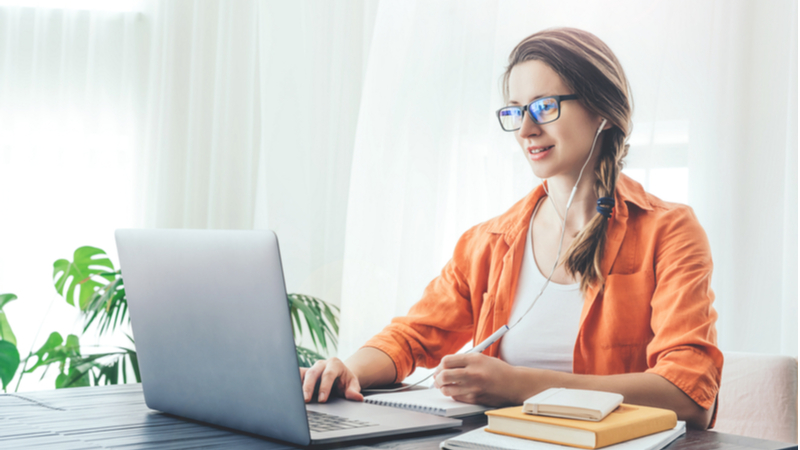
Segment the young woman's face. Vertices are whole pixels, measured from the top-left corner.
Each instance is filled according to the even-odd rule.
[[[567,175],[576,179],[589,154],[593,139],[603,119],[584,108],[579,100],[565,100],[560,103],[560,117],[555,121],[540,125],[534,123],[526,110],[521,128],[514,132],[515,136],[536,176],[543,179],[559,175]],[[526,61],[513,67],[509,77],[509,105],[525,106],[536,99],[550,96],[574,94],[551,67],[540,61]],[[595,145],[595,150],[586,170],[590,173],[596,164],[602,143],[601,135]]]

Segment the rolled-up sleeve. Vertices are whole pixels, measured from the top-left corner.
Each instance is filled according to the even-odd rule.
[[[647,347],[647,372],[658,374],[667,379],[705,409],[711,408],[719,390],[723,360],[723,356],[716,344],[717,340],[715,324],[718,316],[712,305],[714,297],[710,284],[713,266],[710,247],[705,233],[691,209],[687,205],[669,210],[661,219],[655,256],[655,269],[656,286],[651,302],[652,311],[651,324],[654,336]]]

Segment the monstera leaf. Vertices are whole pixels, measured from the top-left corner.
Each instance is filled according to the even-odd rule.
[[[58,332],[52,332],[42,347],[30,356],[37,359],[36,364],[23,372],[28,373],[35,371],[38,368],[44,366],[45,370],[42,374],[40,379],[43,379],[49,368],[54,364],[58,364],[60,374],[58,376],[56,380],[56,388],[86,386],[90,386],[90,378],[88,373],[78,371],[76,366],[83,362],[79,338],[75,335],[69,334],[65,341]]]
[[[127,377],[128,365],[132,368],[136,382],[141,382],[138,364],[138,359],[134,349],[119,347],[115,351],[85,355],[81,351],[87,347],[81,347],[78,336],[69,335],[65,342],[59,333],[53,332],[43,346],[28,358],[37,358],[36,364],[23,372],[30,373],[41,367],[46,368],[40,377],[43,378],[50,367],[57,364],[59,372],[55,382],[56,389],[107,384],[117,384],[121,381],[127,384]],[[2,347],[0,347],[0,363],[2,360]]]
[[[64,297],[69,304],[79,307],[81,311],[85,310],[96,291],[115,279],[114,269],[113,265],[103,250],[94,247],[84,246],[75,250],[72,263],[65,259],[59,259],[53,265],[54,269],[53,274],[56,291]],[[80,286],[80,296],[77,304],[75,303],[74,294],[76,286]]]
[[[0,340],[7,341],[16,347],[16,337],[12,331],[9,323],[3,309],[6,303],[17,298],[17,296],[13,294],[0,294]]]
[[[15,375],[20,363],[20,358],[18,350],[16,346],[16,337],[12,331],[5,314],[3,310],[5,304],[17,298],[15,294],[0,294],[0,381],[4,390]]]
[[[27,373],[32,372],[41,366],[49,366],[55,363],[59,363],[62,372],[69,358],[80,356],[80,347],[79,338],[75,335],[69,334],[65,342],[59,332],[52,332],[42,347],[29,357],[37,357],[36,364],[24,372]]]
[[[14,376],[20,363],[20,357],[16,346],[7,341],[0,341],[0,379],[4,391]]]
[[[118,351],[81,356],[70,357],[70,367],[68,371],[63,371],[56,380],[56,389],[86,386],[117,385],[121,380],[123,384],[127,383],[127,372],[128,360],[132,366],[135,377],[135,382],[141,382],[138,367],[138,360],[135,350],[120,347]]]

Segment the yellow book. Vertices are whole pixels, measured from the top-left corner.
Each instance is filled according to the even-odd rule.
[[[622,404],[599,422],[532,415],[524,413],[521,406],[500,409],[486,412],[488,419],[487,431],[517,437],[589,449],[599,448],[674,428],[677,423],[677,416],[672,410],[626,404]]]

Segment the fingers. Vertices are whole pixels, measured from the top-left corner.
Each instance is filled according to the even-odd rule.
[[[465,367],[471,363],[476,362],[476,357],[484,356],[485,355],[473,354],[456,354],[444,356],[434,371],[434,378],[438,377],[438,374],[445,370]]]
[[[507,370],[512,367],[494,357],[474,353],[448,356],[442,359],[440,366],[436,370],[434,385],[444,395],[452,398],[457,401],[498,406],[509,403],[507,380],[514,375]]]
[[[439,366],[443,369],[447,369],[460,368],[464,367],[475,360],[481,354],[456,354],[443,357]]]
[[[453,395],[450,397],[454,400],[464,403],[477,404],[482,403],[475,394],[467,394],[463,395]]]
[[[331,396],[335,388],[344,394],[346,398],[353,400],[362,401],[364,396],[360,393],[361,389],[357,379],[344,364],[339,358],[331,358],[328,360],[317,361],[312,367],[305,370],[301,369],[301,376],[303,389],[303,393],[305,402],[309,402],[313,400],[315,389],[317,390],[317,400],[320,402],[326,402]]]
[[[360,393],[361,388],[358,380],[354,375],[347,384],[344,390],[345,396],[346,399],[354,401],[364,401],[364,396]]]
[[[448,397],[452,397],[454,400],[461,401],[460,398],[474,398],[477,393],[475,386],[464,385],[458,384],[451,384],[440,387],[440,392],[444,395]],[[470,401],[466,401],[466,403],[474,403]]]
[[[329,397],[334,383],[342,374],[343,364],[336,364],[337,358],[331,358],[328,363],[326,369],[321,376],[317,398],[319,402],[325,402]]]
[[[445,378],[449,380],[459,379],[463,381],[453,381],[442,384],[439,389],[442,394],[455,400],[467,403],[478,403],[477,397],[485,390],[485,386],[478,384],[467,376],[462,377],[459,375],[455,375],[457,376]],[[449,375],[447,372],[453,372],[449,370],[444,374]],[[459,370],[463,369],[455,369]]]
[[[434,379],[434,386],[437,388],[441,388],[445,386],[465,383],[469,381],[469,375],[466,369],[448,369],[440,372]]]
[[[303,391],[304,401],[307,403],[311,401],[318,380],[324,371],[326,366],[326,361],[317,361],[312,367],[305,370],[301,369],[302,386]]]

